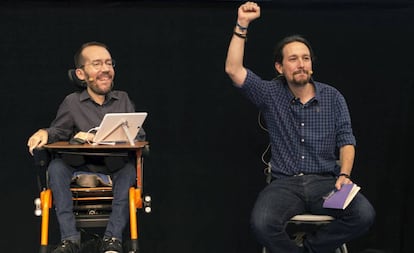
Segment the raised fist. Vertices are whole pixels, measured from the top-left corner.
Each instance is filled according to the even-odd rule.
[[[260,17],[260,7],[254,2],[246,2],[239,7],[238,12],[238,24],[240,24],[242,26],[247,27],[250,22]]]

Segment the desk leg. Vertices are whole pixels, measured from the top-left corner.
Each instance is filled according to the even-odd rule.
[[[141,148],[136,151],[136,168],[137,184],[136,188],[142,189],[142,185],[143,167],[142,153],[142,149]]]

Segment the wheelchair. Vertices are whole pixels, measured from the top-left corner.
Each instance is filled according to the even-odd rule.
[[[50,249],[50,245],[48,245],[50,209],[53,205],[52,192],[48,187],[47,168],[49,162],[54,156],[63,154],[87,156],[87,155],[111,157],[118,157],[122,158],[126,156],[135,158],[137,173],[136,184],[129,189],[130,235],[130,244],[127,249],[131,253],[139,252],[138,241],[138,209],[142,209],[146,213],[151,213],[151,195],[143,195],[143,170],[144,154],[147,155],[149,151],[149,146],[147,142],[139,142],[134,146],[125,145],[125,148],[95,147],[90,149],[84,148],[77,149],[76,146],[83,146],[62,143],[46,145],[45,148],[34,149],[34,161],[35,165],[38,169],[38,184],[40,192],[40,197],[35,199],[35,215],[41,217],[41,233],[39,253],[48,253]],[[72,198],[74,205],[73,211],[78,229],[101,228],[106,226],[111,210],[111,204],[113,197],[111,186],[99,185],[95,185],[91,187],[81,187],[74,182],[71,187]],[[90,174],[92,181],[98,179],[92,174]]]
[[[40,193],[40,197],[35,199],[35,216],[41,216],[41,229],[40,248],[39,253],[47,253],[49,250],[48,240],[49,234],[49,223],[50,209],[53,205],[52,192],[48,187],[47,168],[49,161],[59,154],[74,155],[85,155],[113,157],[123,158],[126,157],[133,157],[136,163],[137,178],[135,186],[129,189],[130,229],[130,253],[138,252],[138,227],[137,210],[142,208],[145,213],[151,213],[151,196],[143,194],[143,167],[144,157],[149,154],[149,147],[148,142],[138,142],[136,146],[127,145],[123,147],[111,148],[103,146],[96,146],[90,149],[81,148],[82,144],[76,145],[62,145],[58,143],[57,147],[49,147],[34,149],[34,161],[35,165],[38,169],[37,180]],[[106,226],[111,211],[113,195],[111,186],[83,187],[79,187],[75,183],[71,189],[74,206],[73,210],[78,228],[101,228]],[[75,69],[69,69],[67,73],[70,81],[77,89],[81,90],[86,88],[86,81],[81,80],[76,76]]]

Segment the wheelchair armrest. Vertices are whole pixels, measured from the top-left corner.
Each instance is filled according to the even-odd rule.
[[[43,148],[35,148],[33,151],[34,164],[36,169],[36,175],[38,188],[39,192],[43,191],[47,186],[47,176],[46,170],[47,172],[47,167],[51,159],[51,155],[49,151],[47,149]]]
[[[147,145],[145,145],[142,149],[142,156],[144,157],[148,157],[150,152],[150,148],[148,143]]]
[[[35,148],[33,151],[34,164],[37,166],[44,167],[48,165],[51,159],[51,157],[49,151],[43,148]]]

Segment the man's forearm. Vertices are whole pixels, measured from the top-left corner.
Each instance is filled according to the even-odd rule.
[[[340,159],[341,169],[340,173],[343,173],[350,176],[352,171],[354,161],[355,153],[355,147],[352,145],[346,145],[340,148]]]

